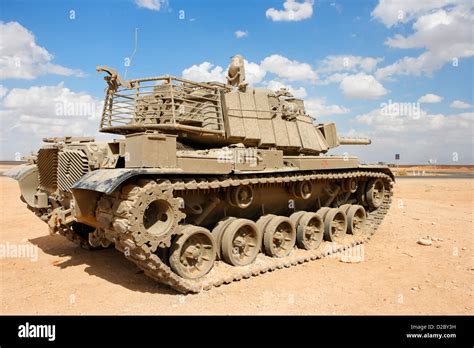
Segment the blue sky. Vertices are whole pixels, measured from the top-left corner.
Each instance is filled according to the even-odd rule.
[[[393,162],[394,153],[401,153],[401,163],[425,163],[430,160],[448,164],[473,163],[473,73],[472,2],[455,0],[427,1],[394,0],[380,3],[376,1],[288,0],[260,1],[210,0],[166,1],[150,0],[90,1],[30,1],[2,1],[0,8],[1,32],[0,65],[1,123],[0,159],[13,159],[18,153],[27,154],[40,145],[42,136],[79,135],[96,135],[98,106],[88,115],[74,115],[70,118],[53,114],[58,101],[97,103],[103,98],[105,83],[95,69],[96,65],[109,65],[124,74],[124,59],[132,54],[134,47],[134,30],[138,27],[138,49],[128,70],[128,78],[169,74],[197,79],[222,79],[231,55],[242,54],[251,66],[247,77],[254,86],[267,88],[287,86],[306,100],[308,112],[320,122],[335,122],[343,135],[372,137],[373,146],[339,148],[334,153],[347,152],[361,156],[361,160]],[[394,108],[387,114],[382,107],[388,102],[420,107],[403,115]],[[20,59],[20,68],[13,63]]]

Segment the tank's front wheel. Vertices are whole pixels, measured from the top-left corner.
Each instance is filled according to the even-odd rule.
[[[191,279],[196,279],[202,277],[210,271],[214,264],[216,257],[216,244],[211,233],[206,229],[202,227],[189,225],[183,228],[179,237],[173,241],[169,260],[171,268],[179,275],[184,278]]]
[[[369,180],[366,187],[366,200],[368,204],[371,208],[379,208],[383,203],[383,201],[385,193],[385,188],[382,179],[378,178],[374,178],[374,179]]]

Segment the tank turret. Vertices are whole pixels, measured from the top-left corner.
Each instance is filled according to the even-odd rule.
[[[214,82],[200,83],[169,76],[124,81],[113,69],[106,67],[96,67],[99,72],[106,72],[110,75],[105,77],[108,85],[101,123],[101,131],[122,134],[130,134],[146,131],[157,131],[161,133],[176,135],[178,141],[197,148],[219,147],[241,142],[245,146],[267,149],[273,148],[281,150],[287,155],[308,154],[317,155],[342,144],[349,145],[358,145],[371,143],[366,140],[354,139],[339,139],[334,123],[314,124],[314,118],[306,113],[303,100],[294,97],[288,90],[270,91],[264,89],[248,87],[245,78],[244,57],[237,55],[232,58],[228,69],[226,85]]]

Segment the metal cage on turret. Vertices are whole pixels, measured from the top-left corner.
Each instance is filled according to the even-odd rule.
[[[182,131],[200,134],[225,134],[224,123],[221,99],[224,88],[217,83],[198,83],[171,76],[130,80],[128,86],[120,86],[115,89],[110,87],[107,90],[99,131],[120,134],[127,134],[151,130],[155,130],[167,132],[177,132]]]

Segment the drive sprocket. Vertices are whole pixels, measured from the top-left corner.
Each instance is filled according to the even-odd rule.
[[[171,237],[175,233],[179,222],[186,216],[180,209],[181,199],[173,197],[172,188],[164,189],[162,185],[158,185],[154,180],[149,180],[143,187],[140,193],[133,201],[129,211],[128,219],[129,231],[139,247],[147,242],[153,252],[159,246],[168,248],[171,244]]]

